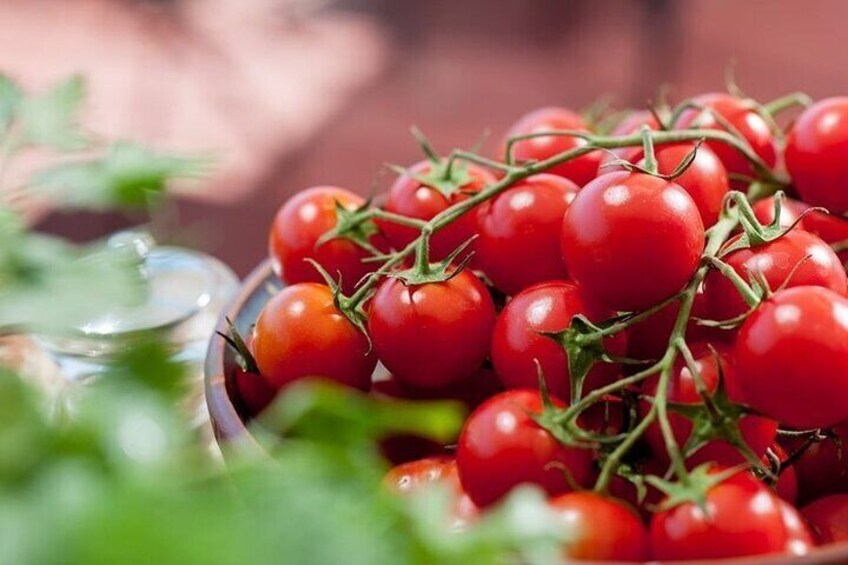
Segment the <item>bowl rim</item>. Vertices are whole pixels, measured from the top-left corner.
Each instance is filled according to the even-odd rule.
[[[225,455],[233,444],[247,444],[253,448],[258,447],[263,451],[259,443],[252,434],[239,408],[231,395],[235,390],[228,373],[226,356],[227,344],[215,333],[210,339],[204,364],[205,398],[215,439]],[[835,565],[848,563],[848,541],[817,547],[809,554],[801,556],[767,555],[723,559],[715,562],[730,565],[776,565],[787,563],[794,565]],[[258,291],[274,274],[270,261],[265,258],[244,280],[236,296],[216,323],[216,332],[226,333],[229,329],[228,320],[238,321],[240,314]],[[686,561],[674,563],[699,563],[704,561]]]

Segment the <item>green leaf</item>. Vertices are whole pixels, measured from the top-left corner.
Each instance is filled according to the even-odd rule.
[[[23,128],[23,144],[48,146],[61,151],[70,151],[82,149],[86,146],[86,139],[79,126],[79,114],[86,95],[85,80],[79,75],[75,75],[49,88],[46,92],[24,99],[18,109]]]
[[[23,93],[15,82],[8,76],[0,74],[0,128],[5,132],[11,123],[16,112],[23,98]]]
[[[113,145],[105,155],[89,160],[65,162],[48,168],[35,176],[32,182],[42,194],[68,206],[97,209],[124,207],[130,208],[147,206],[164,193],[169,181],[178,178],[197,176],[203,172],[205,161],[163,154],[134,144],[124,142]]]

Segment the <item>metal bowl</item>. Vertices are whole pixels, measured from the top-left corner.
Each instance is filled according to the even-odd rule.
[[[237,366],[233,353],[220,337],[215,335],[210,342],[205,363],[205,381],[206,399],[215,436],[222,448],[231,442],[257,444],[247,426],[250,416],[239,394],[233,375]],[[245,280],[233,303],[219,322],[217,330],[223,333],[228,331],[227,317],[243,335],[249,332],[263,306],[280,286],[280,282],[274,274],[269,262],[265,260]],[[824,547],[807,556],[791,559],[784,556],[764,556],[721,560],[722,564],[737,565],[848,565],[848,542]]]

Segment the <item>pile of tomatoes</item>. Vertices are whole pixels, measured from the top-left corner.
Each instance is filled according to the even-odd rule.
[[[786,119],[774,120],[779,108],[731,94],[707,94],[674,107],[632,112],[606,131],[564,108],[543,108],[520,118],[489,157],[459,151],[440,157],[422,140],[427,158],[402,170],[378,206],[343,188],[319,186],[299,192],[281,207],[270,230],[270,258],[284,287],[267,302],[247,340],[254,363],[236,376],[244,405],[255,415],[289,384],[305,377],[322,377],[382,398],[460,400],[470,411],[456,442],[444,446],[420,437],[386,437],[382,449],[395,466],[385,479],[390,489],[407,494],[437,482],[456,495],[452,520],[460,532],[524,483],[543,489],[569,540],[562,552],[570,558],[623,561],[705,559],[765,554],[801,555],[820,545],[848,539],[848,397],[848,280],[843,262],[848,252],[848,97],[805,102]]]

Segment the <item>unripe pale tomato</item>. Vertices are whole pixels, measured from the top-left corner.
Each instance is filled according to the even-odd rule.
[[[638,173],[617,172],[603,175],[583,188],[572,202],[564,218],[561,242],[564,260],[569,274],[594,300],[612,310],[623,311],[641,311],[673,295],[685,286],[698,266],[705,242],[704,226],[695,203],[681,186],[654,176]]]

